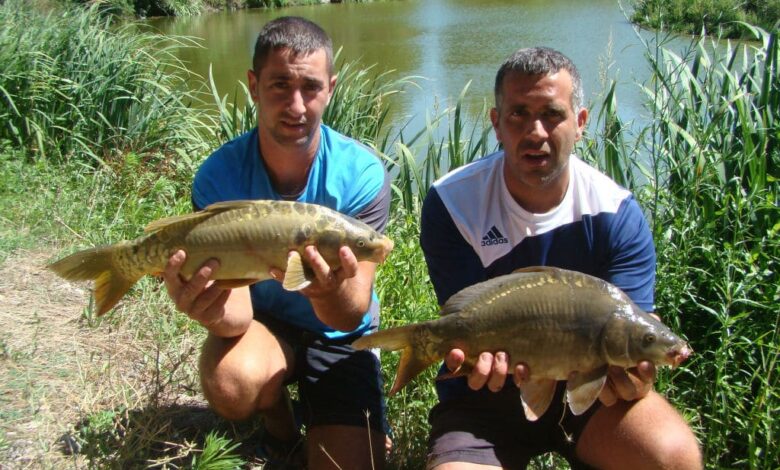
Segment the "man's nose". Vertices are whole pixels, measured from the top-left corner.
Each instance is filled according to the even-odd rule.
[[[548,134],[544,124],[541,119],[533,119],[530,123],[530,127],[528,131],[529,137],[536,139],[546,139],[548,136]]]
[[[296,115],[300,115],[304,114],[306,110],[304,97],[300,90],[292,90],[289,103],[289,108],[290,112]]]

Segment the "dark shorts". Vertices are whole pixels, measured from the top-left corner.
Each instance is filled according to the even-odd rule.
[[[255,315],[255,319],[264,324],[273,334],[292,346],[295,356],[294,373],[288,384],[297,383],[302,424],[309,426],[326,425],[352,425],[365,428],[369,424],[375,430],[389,434],[389,428],[386,418],[386,405],[382,393],[383,383],[378,356],[370,351],[357,351],[349,345],[358,337],[332,340],[293,326],[273,317]]]
[[[581,416],[574,416],[563,402],[566,383],[560,382],[551,406],[537,422],[531,422],[525,419],[518,389],[510,385],[505,386],[502,391],[494,394],[486,390],[437,404],[430,412],[429,420],[432,428],[429,443],[428,468],[449,462],[463,462],[497,466],[509,469],[524,469],[533,457],[548,452],[557,452],[569,461],[573,469],[584,469],[591,468],[576,458],[575,445],[589,419],[598,408],[598,402]]]

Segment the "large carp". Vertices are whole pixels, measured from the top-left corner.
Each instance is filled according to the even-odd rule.
[[[391,394],[396,392],[428,366],[441,360],[453,347],[464,350],[466,360],[459,373],[469,373],[481,351],[506,351],[510,357],[510,371],[521,361],[530,367],[530,379],[519,387],[526,418],[534,422],[546,411],[554,394],[557,380],[567,380],[567,402],[575,416],[584,413],[597,399],[606,381],[608,366],[635,367],[639,361],[650,361],[657,365],[670,365],[675,367],[692,352],[685,342],[654,317],[642,311],[620,289],[605,281],[579,272],[547,267],[530,267],[468,287],[451,297],[442,308],[438,319],[384,330],[358,339],[353,345],[356,349],[379,348],[385,350],[403,350]]]
[[[161,273],[171,255],[181,248],[188,255],[180,273],[187,279],[208,259],[215,258],[220,261],[220,268],[213,277],[224,287],[239,287],[270,278],[269,269],[273,267],[285,270],[283,285],[287,290],[299,290],[309,285],[313,273],[302,261],[301,254],[305,246],[314,245],[327,263],[334,268],[340,266],[338,251],[341,246],[348,246],[359,261],[367,260],[381,263],[393,248],[393,242],[362,222],[320,205],[282,201],[259,200],[220,202],[194,213],[157,220],[145,228],[146,235],[134,240],[80,251],[51,264],[49,268],[67,280],[95,280],[94,293],[98,316],[110,310],[143,275]]]

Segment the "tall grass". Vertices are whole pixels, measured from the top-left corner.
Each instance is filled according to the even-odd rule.
[[[190,108],[193,98],[184,81],[185,70],[174,56],[175,49],[191,45],[183,39],[167,38],[136,30],[132,24],[114,26],[109,18],[101,17],[97,4],[87,9],[75,7],[56,7],[46,13],[19,0],[11,0],[0,6],[0,98],[3,103],[0,113],[0,139],[8,139],[15,145],[29,149],[28,157],[57,161],[76,158],[92,167],[122,160],[126,154],[133,153],[146,163],[157,164],[176,161],[176,154],[190,155],[204,152],[206,148],[199,132],[206,117]]]
[[[670,315],[689,338],[697,356],[674,381],[677,402],[694,420],[708,464],[728,467],[773,468],[780,459],[780,453],[772,443],[780,430],[771,414],[780,407],[778,356],[780,315],[778,311],[778,262],[780,258],[780,210],[778,206],[780,167],[780,76],[777,36],[756,28],[747,28],[759,44],[720,49],[702,39],[683,57],[664,49],[647,55],[654,72],[652,81],[645,86],[654,122],[645,142],[653,158],[655,178],[653,198],[645,204],[652,210],[654,232],[659,258],[658,308],[661,313]]]

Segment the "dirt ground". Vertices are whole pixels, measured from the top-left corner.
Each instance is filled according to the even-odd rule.
[[[210,428],[217,420],[197,393],[183,393],[176,386],[163,386],[151,376],[159,365],[159,346],[157,365],[150,365],[154,360],[154,346],[106,323],[91,328],[83,314],[89,298],[88,289],[60,279],[44,267],[50,253],[22,251],[11,254],[0,266],[0,470],[35,468],[93,468],[95,462],[87,462],[78,439],[80,428],[82,443],[85,423],[102,410],[125,410],[112,418],[121,425],[108,426],[118,435],[110,436],[128,452],[137,452],[127,447],[142,447],[151,442],[163,447],[161,456],[186,455],[193,448],[181,430]],[[107,453],[116,454],[122,450],[107,449]],[[152,421],[167,416],[165,423]],[[146,459],[144,466],[156,466]]]

